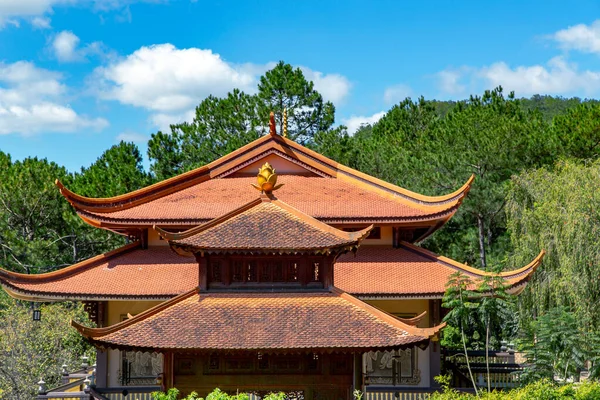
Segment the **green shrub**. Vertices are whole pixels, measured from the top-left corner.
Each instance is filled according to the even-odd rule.
[[[440,376],[435,378],[442,387],[442,392],[432,394],[430,400],[473,400],[477,399],[486,400],[600,400],[600,382],[586,382],[579,384],[558,385],[548,380],[540,380],[519,388],[508,391],[494,391],[490,392],[480,391],[480,396],[459,392],[455,389],[449,387],[449,377]],[[204,399],[198,396],[195,392],[187,396],[184,400],[248,400],[249,396],[244,393],[229,395],[217,388]],[[153,400],[177,400],[180,392],[176,389],[170,389],[167,393],[157,392],[153,394]],[[285,400],[285,392],[267,394],[262,400]],[[359,391],[354,391],[355,400],[360,400],[364,394]]]

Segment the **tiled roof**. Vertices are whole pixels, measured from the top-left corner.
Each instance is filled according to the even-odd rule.
[[[277,193],[277,197],[305,213],[326,222],[379,221],[412,221],[445,217],[457,210],[458,202],[426,207],[399,197],[387,196],[335,178],[311,177],[291,175],[280,175],[277,183],[285,184]],[[99,221],[113,223],[179,224],[198,224],[220,216],[233,210],[252,200],[257,195],[249,186],[256,181],[256,177],[233,177],[205,181],[185,189],[128,209],[104,213],[91,211],[79,210],[82,216]]]
[[[37,275],[16,274],[0,269],[0,282],[13,296],[27,299],[80,299],[89,300],[107,298],[166,299],[193,289],[198,286],[198,265],[194,258],[187,258],[177,255],[166,246],[157,247],[141,250],[135,244],[52,273]],[[334,285],[344,291],[362,297],[380,296],[401,297],[426,297],[439,298],[443,295],[448,277],[458,269],[476,279],[485,273],[405,243],[399,248],[361,246],[356,255],[347,254],[340,257],[334,267]],[[541,262],[539,255],[532,263],[518,270],[503,273],[512,291],[517,291],[524,286]]]
[[[173,234],[160,230],[161,235],[169,240],[170,245],[190,251],[195,250],[218,252],[273,252],[277,254],[283,253],[316,252],[328,252],[332,249],[343,248],[351,249],[357,247],[359,242],[368,234],[372,226],[357,232],[346,232],[332,227],[309,216],[272,197],[264,195],[259,198],[222,217],[216,219],[208,223],[181,233]]]
[[[329,223],[376,222],[409,222],[422,221],[427,226],[439,227],[454,214],[470,188],[473,176],[459,190],[444,196],[425,196],[383,181],[342,165],[292,141],[277,135],[266,135],[202,167],[130,193],[106,199],[86,198],[70,191],[57,181],[60,191],[77,210],[83,219],[93,225],[115,229],[146,224],[194,225],[224,214],[249,201],[247,188],[254,178],[233,178],[241,169],[268,156],[277,156],[299,166],[312,177],[280,175],[279,182],[287,184],[280,191],[282,199],[303,212]]]
[[[335,288],[332,292],[292,293],[214,293],[200,294],[195,290],[166,302],[128,320],[108,328],[90,329],[74,323],[75,327],[84,335],[100,346],[115,348],[156,349],[187,351],[205,351],[224,350],[229,351],[252,350],[275,352],[291,349],[304,350],[356,350],[396,348],[425,343],[443,327],[421,329],[405,324],[394,317],[375,308]]]
[[[363,296],[376,296],[429,297],[438,298],[442,296],[449,278],[455,272],[459,271],[476,281],[481,279],[488,273],[468,266],[438,255],[416,246],[403,242],[400,248],[362,246],[356,254],[347,254],[339,257],[334,267],[334,285],[354,295]],[[543,252],[527,266],[516,270],[502,273],[503,278],[514,293],[523,287],[540,264],[544,253]]]
[[[188,291],[198,285],[198,263],[192,258],[184,258],[174,253],[167,247],[152,247],[144,251],[134,244],[52,273],[36,275],[22,275],[0,270],[0,283],[10,292],[20,297],[29,297],[67,299],[124,298],[146,298],[167,299]]]

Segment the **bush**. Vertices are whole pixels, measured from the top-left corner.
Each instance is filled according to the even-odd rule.
[[[488,392],[482,391],[479,398],[483,400],[600,400],[600,382],[586,382],[579,384],[569,384],[560,386],[548,380],[541,380],[520,388],[505,392],[499,391]],[[460,392],[449,387],[449,379],[442,377],[436,377],[436,381],[444,388],[441,393],[432,394],[430,400],[472,400],[479,399],[474,395]],[[244,393],[236,395],[229,395],[217,388],[203,399],[194,392],[183,399],[187,400],[248,400],[248,395]],[[157,392],[153,394],[153,400],[178,400],[179,391],[175,389],[170,389],[167,393]],[[285,393],[270,393],[262,400],[285,400]],[[354,400],[360,400],[363,394],[359,391],[354,391]]]
[[[579,384],[569,384],[560,386],[548,380],[541,380],[520,388],[505,392],[495,391],[488,393],[484,391],[480,393],[480,399],[485,400],[587,400],[600,400],[600,383],[596,382],[586,382]],[[445,387],[442,393],[436,393],[431,396],[431,400],[471,400],[476,399],[476,396],[469,394],[461,393],[452,388]]]

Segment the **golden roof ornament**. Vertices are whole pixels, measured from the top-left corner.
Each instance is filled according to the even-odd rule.
[[[286,138],[287,138],[288,127],[287,108],[284,108],[283,113],[283,129],[282,136]]]
[[[257,177],[257,184],[252,184],[252,186],[263,193],[268,194],[284,185],[282,184],[277,185],[277,175],[274,168],[267,162],[259,169]]]

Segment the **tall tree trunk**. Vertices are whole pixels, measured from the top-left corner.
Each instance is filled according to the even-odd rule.
[[[482,269],[486,269],[487,265],[486,261],[485,238],[486,238],[484,226],[483,216],[480,214],[477,215],[478,228],[479,238],[480,256],[480,260]]]
[[[479,393],[472,372],[470,365],[467,349],[465,335],[463,325],[461,322],[461,334],[463,346],[468,372],[474,388],[476,396],[480,397],[479,396]]]
[[[486,322],[486,359],[487,377],[487,381],[488,393],[491,392],[490,374],[489,361],[489,338],[490,324],[489,317]]]

